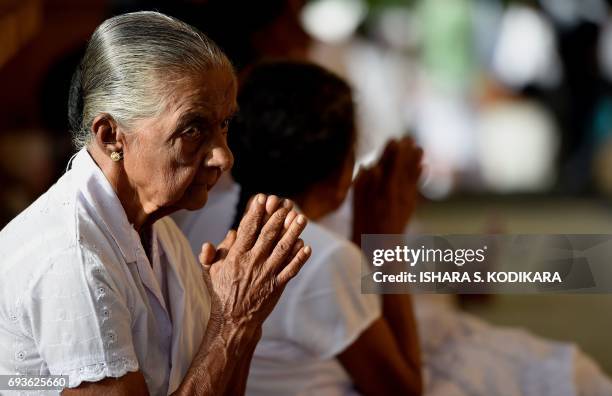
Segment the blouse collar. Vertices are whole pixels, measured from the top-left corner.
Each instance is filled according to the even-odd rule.
[[[86,202],[93,208],[119,248],[127,263],[136,262],[136,253],[135,249],[140,245],[140,241],[135,241],[135,231],[132,224],[128,220],[127,215],[112,186],[102,171],[93,159],[88,151],[84,148],[77,153],[72,163],[71,173],[73,171],[78,180],[78,188]]]

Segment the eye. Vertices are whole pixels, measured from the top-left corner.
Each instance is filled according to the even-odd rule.
[[[198,128],[192,127],[183,132],[181,136],[191,140],[195,140],[201,137],[202,134],[200,129]]]

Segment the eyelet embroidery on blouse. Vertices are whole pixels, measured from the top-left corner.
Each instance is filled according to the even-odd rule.
[[[117,340],[117,336],[115,331],[113,330],[108,330],[106,333],[106,342],[109,344],[114,344]]]
[[[79,368],[78,370],[64,373],[69,375],[71,387],[77,386],[83,381],[95,382],[105,377],[119,377],[130,371],[135,371],[139,368],[138,361],[123,357],[106,363],[99,363]]]
[[[103,306],[100,312],[102,319],[103,323],[104,322],[111,318],[111,312],[110,308],[107,307],[109,306]]]
[[[99,285],[97,286],[96,287],[96,291],[95,289],[97,299],[99,300],[103,298],[106,294],[106,289],[104,286],[100,285]]]
[[[24,361],[26,357],[26,352],[22,350],[15,352],[15,359],[18,361]]]

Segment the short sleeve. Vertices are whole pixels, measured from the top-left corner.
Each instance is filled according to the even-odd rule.
[[[300,281],[300,290],[294,294],[285,319],[286,333],[290,340],[305,348],[311,356],[322,359],[330,358],[340,353],[356,340],[362,332],[381,316],[381,301],[378,295],[361,293],[361,252],[351,243],[343,241],[321,256],[319,265],[313,266]]]
[[[138,371],[138,362],[133,346],[131,328],[131,316],[126,297],[120,290],[97,254],[86,249],[74,248],[53,258],[44,273],[37,277],[31,286],[29,297],[24,307],[26,313],[24,327],[36,343],[41,358],[51,375],[69,375],[69,387],[76,387],[83,381],[95,382],[107,377],[120,377],[131,371]]]

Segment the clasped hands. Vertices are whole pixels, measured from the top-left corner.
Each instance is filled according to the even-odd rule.
[[[422,166],[423,152],[410,137],[405,137],[399,140],[391,140],[385,148],[382,155],[377,163],[371,167],[360,169],[354,183],[353,206],[353,242],[360,246],[362,234],[402,234],[415,209],[418,198],[418,181],[422,172]]]
[[[306,226],[307,220],[305,216],[296,212],[291,201],[271,195],[258,194],[252,198],[237,230],[230,230],[223,241],[216,248],[210,243],[204,243],[198,259],[203,267],[204,279],[212,298],[212,308],[211,319],[215,319],[238,326],[259,327],[274,307],[286,285],[299,271],[311,254],[311,250],[299,237]]]

